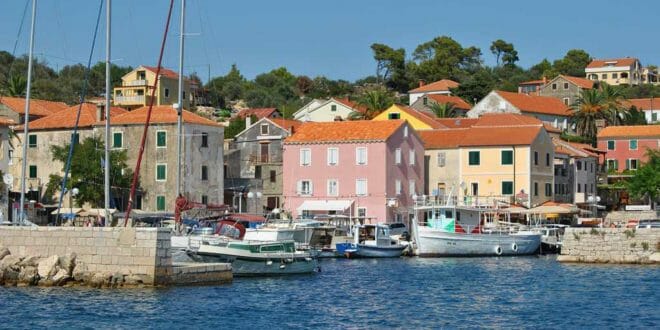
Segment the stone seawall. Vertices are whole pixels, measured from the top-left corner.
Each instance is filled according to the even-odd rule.
[[[72,253],[76,255],[77,262],[83,263],[90,272],[99,272],[131,274],[141,276],[145,285],[157,285],[168,284],[172,275],[172,258],[170,248],[170,230],[165,228],[73,227],[0,227],[0,246],[4,246],[14,255],[19,257],[65,255]]]
[[[660,264],[660,229],[656,228],[631,229],[619,228],[567,228],[564,234],[561,253],[556,260],[563,262],[607,263]]]

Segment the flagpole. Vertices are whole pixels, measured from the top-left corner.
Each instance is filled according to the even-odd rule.
[[[110,60],[111,48],[111,0],[107,0],[106,5],[106,59],[105,104],[105,149],[104,172],[104,192],[105,198],[104,202],[105,210],[105,226],[110,226],[111,224],[109,211],[110,207],[110,115],[111,103],[110,99],[111,87],[110,83],[111,79],[111,64]]]

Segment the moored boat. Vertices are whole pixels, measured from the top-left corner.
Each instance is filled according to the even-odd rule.
[[[366,225],[356,225],[353,229],[354,239],[354,243],[343,243],[337,244],[337,251],[349,258],[355,257],[368,258],[385,258],[400,257],[407,246],[400,244],[390,237],[390,228],[384,224],[370,224]]]

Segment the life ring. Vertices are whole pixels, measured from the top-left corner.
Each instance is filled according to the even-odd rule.
[[[501,245],[500,247],[499,245],[495,247],[495,254],[499,256],[502,255],[503,249],[502,251]]]
[[[514,243],[516,242],[512,243],[511,248],[513,252],[517,252],[518,251],[518,247],[516,243]]]

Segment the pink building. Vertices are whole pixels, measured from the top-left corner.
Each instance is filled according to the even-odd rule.
[[[285,140],[283,156],[283,193],[285,210],[290,211],[294,217],[311,217],[317,214],[343,214],[348,216],[369,219],[373,222],[400,222],[408,219],[413,206],[412,195],[422,194],[424,187],[424,152],[423,145],[418,135],[405,121],[399,120],[379,121],[311,122],[302,124],[295,134]]]
[[[612,126],[604,128],[598,135],[598,149],[607,151],[604,162],[608,171],[614,170],[619,173],[628,170],[635,170],[645,163],[647,159],[646,155],[647,149],[651,149],[656,150],[660,149],[660,125],[642,125],[638,126]]]

